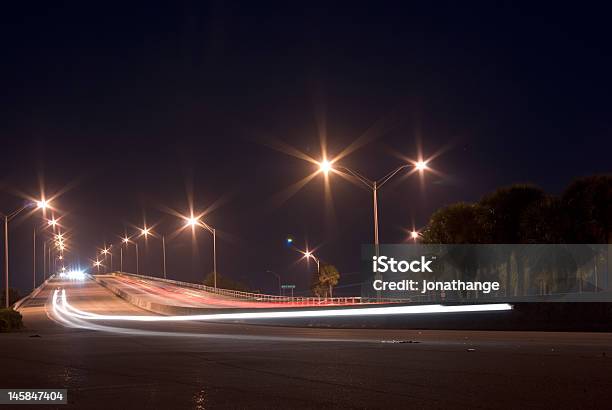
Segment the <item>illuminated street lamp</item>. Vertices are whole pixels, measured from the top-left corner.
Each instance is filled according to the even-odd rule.
[[[303,252],[303,258],[308,259],[312,258],[316,263],[317,265],[317,273],[320,274],[320,259],[314,256],[314,255],[312,252],[312,251],[307,250]]]
[[[308,260],[308,259],[312,259],[316,262],[317,266],[317,275],[320,275],[320,259],[315,256],[313,252],[307,248],[306,250],[301,250],[297,248],[294,248],[304,256],[301,258]]]
[[[133,243],[135,245],[136,253],[136,273],[139,274],[139,254],[138,243],[135,241],[131,241],[129,237],[127,235],[122,238],[122,243],[125,244],[127,250],[127,245],[128,247],[129,243]]]
[[[106,245],[101,251],[101,254],[104,255],[104,258],[106,261],[107,255],[110,255],[110,270],[112,273],[113,265],[113,259],[112,261],[113,256],[112,252],[109,250],[113,247],[112,246],[111,244],[107,249]]]
[[[372,180],[367,178],[355,171],[343,166],[334,165],[329,161],[325,159],[319,162],[319,171],[327,176],[330,171],[338,170],[344,171],[360,182],[373,192],[373,210],[374,232],[374,242],[376,255],[379,255],[379,239],[378,216],[378,190],[391,179],[401,171],[411,168],[421,173],[429,169],[427,161],[421,160],[402,165],[389,173],[382,178],[377,180]]]
[[[165,236],[161,234],[162,244],[163,268],[163,272],[164,278],[167,278],[166,265],[166,253],[165,240]],[[149,235],[154,236],[152,230],[145,225],[143,228],[140,228],[140,236],[144,236],[146,240],[147,239]]]
[[[100,271],[100,267],[101,263],[99,260],[96,260],[93,264],[93,266],[97,268],[97,272],[99,275]]]
[[[187,217],[182,217],[186,221],[184,226],[191,227],[193,231],[197,225],[207,230],[212,234],[213,238],[213,278],[214,288],[217,289],[217,265],[216,242],[216,229],[212,227],[198,218],[193,216]]]
[[[412,230],[410,233],[410,238],[414,240],[416,242],[420,236],[419,232],[415,230]]]
[[[36,205],[37,209],[45,209],[47,208],[49,203],[44,199],[40,199],[42,200],[36,201]]]
[[[29,201],[20,208],[8,214],[1,214],[4,219],[4,253],[5,289],[5,307],[9,309],[9,248],[8,225],[9,221],[11,220],[24,210],[28,208],[36,207],[36,209],[47,209],[49,202],[43,199],[40,200],[35,202]]]

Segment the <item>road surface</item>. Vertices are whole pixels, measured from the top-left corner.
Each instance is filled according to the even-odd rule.
[[[94,281],[76,282],[54,280],[21,309],[27,329],[21,332],[0,335],[0,355],[3,388],[68,388],[69,405],[57,408],[146,408],[199,409],[222,408],[548,408],[608,408],[612,402],[612,333],[577,333],[323,329],[192,322],[130,323],[108,320],[92,323],[66,323],[53,312],[52,295],[55,288],[64,288],[72,306],[86,312],[115,315],[151,315],[120,299]]]

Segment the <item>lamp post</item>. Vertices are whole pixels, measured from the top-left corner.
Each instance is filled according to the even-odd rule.
[[[46,264],[47,256],[46,245],[46,241],[43,241],[43,283],[46,279]]]
[[[36,233],[37,229],[35,226],[33,229],[33,289],[37,288],[36,287]],[[46,265],[45,261],[46,255],[46,239],[43,243],[43,275],[45,281],[46,279]],[[42,227],[41,231],[46,228],[51,227],[55,228],[57,224],[57,219],[53,218],[48,220],[46,226]]]
[[[304,258],[308,259],[311,258],[316,262],[317,266],[317,274],[320,274],[320,259],[314,256],[314,255],[311,251],[307,250],[302,252],[304,256]]]
[[[9,214],[3,214],[4,222],[4,253],[5,289],[5,307],[9,309],[9,246],[8,225],[9,221],[16,217],[19,213],[28,208],[35,207],[38,209],[46,209],[48,205],[48,201],[43,199],[35,202],[28,202],[20,208]]]
[[[33,291],[36,287],[36,228],[34,228],[33,231]]]
[[[168,278],[167,277],[166,268],[166,252],[165,241],[165,237],[166,236],[162,235],[162,243],[163,265],[163,269],[164,279]]]
[[[198,218],[192,216],[190,217],[183,217],[186,221],[185,226],[194,229],[197,225],[209,231],[213,236],[213,270],[214,288],[217,289],[217,266],[216,243],[216,229],[212,227]]]
[[[327,176],[330,171],[344,171],[372,191],[373,205],[374,244],[375,250],[375,255],[379,257],[379,224],[378,201],[378,191],[390,180],[401,171],[411,168],[415,171],[422,172],[428,169],[427,161],[421,160],[402,165],[387,174],[383,177],[377,180],[372,180],[349,168],[338,165],[334,166],[333,163],[327,160],[324,160],[319,163],[319,171],[323,173]],[[380,298],[381,292],[377,290],[377,298]],[[380,278],[381,274],[377,272],[376,277]]]

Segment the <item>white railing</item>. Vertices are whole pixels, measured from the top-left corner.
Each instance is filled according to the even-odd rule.
[[[349,297],[335,297],[331,298],[317,297],[280,296],[249,292],[218,288],[199,284],[137,274],[122,272],[114,272],[113,275],[120,275],[131,276],[149,280],[170,283],[179,286],[197,289],[212,293],[239,299],[262,302],[273,303],[288,303],[307,306],[324,305],[337,305],[358,304],[381,303],[405,303],[411,301],[408,299],[386,299],[364,298],[355,296]]]

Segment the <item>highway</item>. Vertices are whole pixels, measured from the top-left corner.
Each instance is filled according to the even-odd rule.
[[[55,279],[20,309],[27,327],[24,331],[0,335],[0,355],[4,388],[68,388],[69,405],[58,408],[192,408],[450,408],[607,408],[612,399],[612,333],[577,333],[331,329],[269,326],[194,321],[164,322],[125,321],[109,319],[89,320],[58,312],[53,296],[57,289],[64,289],[71,308],[91,314],[145,316],[156,316],[125,302],[94,280],[74,281]],[[223,304],[228,300],[215,297],[211,305]],[[203,301],[178,298],[187,304]],[[143,292],[142,287],[133,284],[135,292]],[[148,290],[152,297],[158,291]]]

